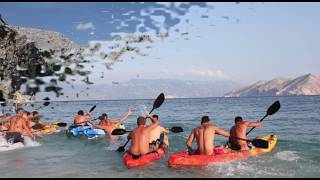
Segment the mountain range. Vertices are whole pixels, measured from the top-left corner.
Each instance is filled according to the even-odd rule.
[[[232,97],[255,96],[290,96],[313,95],[320,95],[320,77],[310,73],[298,77],[293,79],[285,78],[276,78],[269,81],[259,81],[251,85],[241,88],[238,90],[234,90],[225,94],[224,93],[224,97]]]

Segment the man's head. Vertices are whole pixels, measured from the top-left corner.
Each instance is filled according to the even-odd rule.
[[[24,112],[23,108],[17,108],[16,111],[17,114],[22,114]]]
[[[30,114],[30,112],[23,110],[22,115],[23,118],[28,118]]]
[[[99,119],[102,120],[109,118],[107,117],[109,116],[105,113],[103,113],[100,117],[99,115]]]
[[[208,123],[210,120],[208,116],[203,116],[201,119],[201,125],[205,123]]]
[[[143,125],[147,124],[146,123],[146,118],[142,116],[139,116],[137,119],[137,124],[138,126]]]
[[[243,121],[242,117],[241,116],[237,116],[236,118],[235,116],[235,123],[237,123]]]
[[[152,117],[158,120],[159,120],[159,116],[155,114],[152,116]]]
[[[37,116],[38,114],[38,112],[36,111],[32,111],[31,115],[32,113],[32,116]]]
[[[79,110],[78,113],[78,115],[84,115],[84,112],[81,110]]]

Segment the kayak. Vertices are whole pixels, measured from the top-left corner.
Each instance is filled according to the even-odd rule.
[[[165,152],[165,150],[164,149],[160,147],[157,151],[158,152],[155,152],[144,155],[137,159],[133,159],[132,155],[128,152],[125,153],[123,157],[124,159],[124,163],[127,168],[140,167],[145,166],[150,164],[154,161],[160,159],[164,156]]]
[[[45,127],[41,130],[35,132],[34,134],[39,135],[46,135],[51,134],[56,132],[60,132],[59,128],[61,127],[59,126],[55,123],[52,123],[52,124],[44,126]]]
[[[88,139],[92,139],[101,137],[105,136],[105,132],[104,131],[100,129],[94,128],[91,126],[70,126],[67,130],[66,132],[68,136],[72,136],[76,137],[80,135],[84,134],[86,135]]]
[[[256,138],[258,139],[262,139],[268,141],[268,147],[267,149],[259,148],[254,147],[248,150],[238,151],[234,151],[230,152],[229,153],[230,149],[221,147],[218,147],[214,148],[215,155],[190,155],[189,156],[188,151],[181,151],[173,154],[169,157],[168,162],[168,166],[173,168],[186,167],[202,166],[206,166],[210,164],[222,163],[225,162],[244,158],[252,156],[260,155],[262,154],[271,152],[274,148],[277,142],[277,136],[274,134],[269,134],[262,136]]]
[[[99,129],[89,128],[91,129],[87,129],[82,132],[89,138],[87,139],[92,139],[101,137],[105,136],[105,131],[100,129]]]

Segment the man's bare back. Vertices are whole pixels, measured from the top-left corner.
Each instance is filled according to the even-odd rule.
[[[92,114],[88,114],[84,115],[83,111],[81,109],[78,113],[78,115],[76,115],[74,119],[74,123],[75,125],[84,126],[87,119],[93,118],[93,115]]]
[[[192,143],[194,139],[196,139],[197,147],[198,147],[197,150],[199,154],[204,155],[209,155],[213,154],[214,142],[214,138],[215,134],[218,134],[226,137],[230,136],[230,134],[222,129],[214,125],[209,123],[209,119],[207,116],[203,116],[202,119],[201,126],[197,127],[198,128],[193,129],[187,141],[187,146],[189,150],[192,146]]]
[[[236,117],[235,120],[235,124],[230,130],[230,136],[244,139],[247,139],[247,134],[246,136],[247,128],[250,127],[257,127],[261,126],[261,122],[258,120],[255,122],[253,122],[243,121],[241,117]],[[236,150],[248,150],[249,148],[247,143],[248,142],[240,139],[230,138],[231,145],[231,149]]]
[[[146,125],[146,120],[144,117],[140,117],[137,119],[138,127],[133,130],[129,135],[128,138],[131,139],[131,144],[130,153],[135,156],[140,156],[146,154],[150,152],[149,150],[150,132],[154,129],[159,125],[159,122],[154,118],[150,115],[147,115],[147,118],[150,118],[152,122],[152,124],[148,126],[144,126]]]

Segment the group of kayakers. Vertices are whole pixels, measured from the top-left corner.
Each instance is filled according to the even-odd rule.
[[[15,143],[19,142],[24,143],[24,139],[23,136],[30,136],[34,141],[35,139],[35,134],[40,130],[44,128],[44,126],[48,125],[48,123],[40,121],[40,117],[37,111],[35,111],[29,112],[21,108],[17,108],[16,110],[16,114],[12,115],[9,113],[4,114],[1,118],[0,131],[2,131],[5,138],[8,142]]]
[[[239,116],[235,117],[234,124],[230,130],[231,131],[226,131],[214,124],[210,122],[210,118],[204,115],[201,119],[201,123],[199,127],[194,128],[191,132],[186,142],[187,149],[190,155],[196,154],[205,155],[211,155],[215,154],[214,145],[215,134],[221,135],[228,138],[228,146],[230,151],[248,150],[252,145],[246,141],[247,137],[246,133],[247,131],[247,127],[257,127],[261,126],[260,120],[253,122],[245,121]],[[127,137],[132,142],[129,152],[135,160],[142,156],[148,154],[161,151],[166,151],[169,146],[169,141],[168,137],[169,129],[160,126],[159,117],[158,115],[147,114],[146,117],[140,115],[137,119],[137,127],[133,129]],[[124,122],[132,113],[131,109],[129,108],[127,113],[121,117],[115,120],[110,120],[105,112],[99,117],[100,121],[98,125],[89,120],[93,118],[93,114],[84,114],[82,110],[80,110],[74,119],[74,124],[81,125],[85,125],[90,124],[96,128],[102,129],[109,135],[111,140],[118,140],[116,136],[112,135],[112,131],[118,128],[118,125]],[[197,149],[192,149],[192,143],[196,139]],[[147,126],[147,120],[151,119],[151,124]]]
[[[261,126],[261,122],[258,120],[254,122],[245,121],[239,116],[235,117],[234,124],[230,130],[231,131],[226,131],[211,122],[209,116],[203,116],[199,127],[194,128],[191,132],[186,142],[187,149],[190,155],[196,154],[205,155],[211,155],[215,154],[214,145],[215,134],[221,135],[228,138],[228,146],[230,151],[247,150],[252,146],[243,139],[247,139],[246,133],[247,131],[247,127],[257,127]],[[146,154],[162,151],[166,152],[169,145],[169,141],[168,137],[169,129],[160,126],[159,117],[158,115],[147,114],[146,117],[140,115],[137,119],[137,127],[133,129],[127,137],[131,142],[131,146],[129,152],[135,160]],[[17,108],[15,116],[8,113],[2,116],[2,122],[0,126],[0,130],[5,132],[5,139],[14,143],[19,142],[25,143],[22,136],[31,136],[35,141],[35,133],[49,123],[41,122],[37,111],[32,111],[31,113],[21,108]],[[119,136],[112,135],[112,132],[120,126],[133,113],[129,107],[127,113],[117,119],[110,119],[106,113],[103,113],[99,118],[100,122],[96,124],[91,121],[93,117],[91,113],[86,114],[80,109],[74,119],[74,125],[79,126],[91,125],[95,128],[102,129],[110,137],[111,141],[119,140]],[[192,144],[195,139],[198,149],[192,149]],[[151,119],[151,124],[147,126],[147,120]]]

